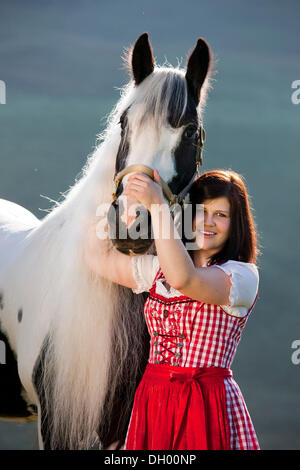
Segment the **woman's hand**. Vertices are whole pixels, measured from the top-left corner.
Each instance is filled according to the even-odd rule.
[[[160,176],[155,168],[154,173],[154,181],[146,175],[141,173],[136,173],[132,175],[128,178],[124,193],[124,195],[132,196],[134,198],[144,206],[145,206],[149,212],[152,204],[162,204],[166,202],[163,195]]]

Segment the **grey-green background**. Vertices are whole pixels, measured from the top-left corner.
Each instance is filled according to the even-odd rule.
[[[243,0],[152,1],[48,0],[0,0],[0,79],[5,81],[7,89],[7,103],[0,106],[0,196],[25,206],[41,219],[52,205],[43,195],[57,201],[74,181],[95,145],[96,135],[105,125],[105,118],[119,97],[118,89],[129,80],[120,58],[124,47],[128,47],[144,30],[149,32],[157,62],[161,64],[166,59],[176,67],[178,60],[185,66],[186,54],[195,44],[199,36],[205,37],[211,46],[217,61],[217,71],[204,116],[207,139],[204,170],[215,168],[231,168],[244,175],[253,205],[261,243],[259,300],[249,320],[232,367],[255,425],[262,449],[300,449],[300,366],[292,363],[292,342],[300,338],[299,269],[299,186],[300,106],[292,103],[292,81],[300,80],[299,1]],[[32,449],[36,447],[36,428],[34,424],[9,424],[2,422],[0,426],[0,449]]]

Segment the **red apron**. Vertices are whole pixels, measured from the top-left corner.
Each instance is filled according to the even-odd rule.
[[[153,364],[148,364],[144,375],[136,391],[133,409],[125,445],[126,450],[230,450],[230,431],[226,409],[226,395],[224,383],[224,378],[233,376],[231,370],[221,367],[183,367]]]

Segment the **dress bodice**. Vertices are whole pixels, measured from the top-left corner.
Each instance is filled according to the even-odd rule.
[[[163,273],[160,268],[156,275],[152,286],[149,291],[149,296],[145,304],[144,311],[149,333],[151,338],[149,363],[158,364],[166,364],[184,367],[205,367],[212,366],[229,368],[235,354],[242,332],[250,313],[254,306],[256,299],[246,315],[242,317],[233,316],[226,312],[221,306],[209,304],[197,301],[183,295],[178,291],[167,285]]]

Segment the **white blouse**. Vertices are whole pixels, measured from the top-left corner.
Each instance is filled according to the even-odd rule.
[[[233,260],[229,260],[221,265],[212,265],[221,269],[230,276],[231,286],[229,299],[230,305],[220,306],[228,313],[237,317],[244,317],[252,306],[257,294],[259,281],[259,275],[258,270],[255,264],[242,262]],[[133,256],[131,260],[134,278],[138,287],[132,291],[137,294],[143,292],[148,292],[152,286],[156,274],[159,268],[158,256],[145,254],[145,255]],[[184,295],[172,288],[168,289],[163,282],[158,282],[156,286],[156,292],[166,297],[174,297]]]

